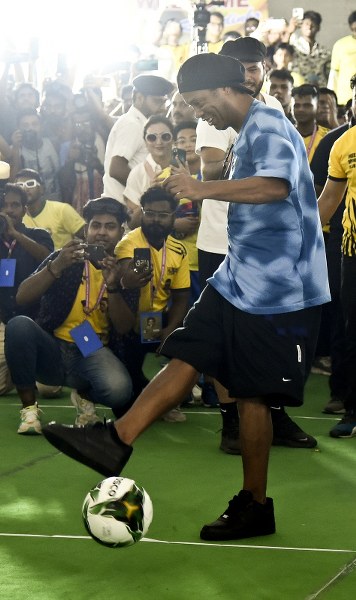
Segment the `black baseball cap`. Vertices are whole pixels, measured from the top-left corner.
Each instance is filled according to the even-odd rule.
[[[174,86],[171,82],[164,78],[159,76],[151,75],[147,75],[143,74],[135,77],[132,82],[134,89],[146,96],[150,95],[153,96],[165,96],[173,91]]]
[[[189,58],[180,68],[177,77],[178,88],[180,93],[188,92],[207,89],[214,89],[224,87],[232,87],[238,89],[243,93],[247,93],[251,95],[251,91],[243,85],[245,80],[245,70],[242,64],[237,60],[228,56],[224,56],[212,53],[202,53]]]
[[[242,37],[235,40],[229,40],[223,45],[219,53],[220,55],[229,56],[244,62],[262,62],[265,60],[267,52],[266,46],[258,40],[252,37]]]

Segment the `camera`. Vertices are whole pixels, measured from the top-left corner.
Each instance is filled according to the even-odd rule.
[[[197,53],[206,52],[208,51],[206,40],[206,30],[209,23],[211,14],[207,7],[216,6],[224,6],[224,1],[217,0],[207,3],[205,1],[194,4],[195,9],[193,17],[193,25],[197,39]]]

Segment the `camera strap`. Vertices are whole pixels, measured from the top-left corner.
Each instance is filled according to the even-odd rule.
[[[18,240],[13,240],[10,245],[6,240],[3,240],[4,245],[8,248],[8,254],[7,258],[11,258],[12,252],[16,245],[17,241]]]
[[[86,286],[85,293],[85,305],[83,309],[85,314],[88,316],[97,309],[103,297],[104,293],[106,289],[106,285],[104,281],[99,292],[98,297],[93,307],[89,309],[90,295],[90,274],[89,261],[85,260],[85,282]]]

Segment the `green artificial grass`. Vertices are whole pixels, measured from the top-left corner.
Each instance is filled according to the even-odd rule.
[[[145,487],[153,500],[154,518],[146,539],[129,548],[119,549],[105,548],[89,538],[81,521],[81,505],[89,489],[101,479],[100,475],[60,454],[41,437],[17,436],[19,403],[15,392],[0,399],[2,434],[0,440],[1,463],[0,468],[0,594],[2,600],[86,600],[90,599],[151,600],[310,600],[314,598],[330,600],[345,600],[353,597],[356,583],[356,523],[354,517],[356,439],[334,440],[327,433],[336,419],[321,412],[328,399],[327,377],[312,375],[308,383],[305,406],[289,412],[300,426],[318,439],[318,451],[272,447],[268,494],[274,497],[277,528],[276,535],[218,544],[201,542],[199,532],[202,525],[215,519],[226,507],[228,501],[241,487],[241,457],[225,455],[219,449],[221,420],[218,411],[195,406],[185,410],[188,420],[184,423],[156,422],[138,441],[131,459],[123,473]],[[75,413],[70,404],[68,389],[64,391],[62,399],[42,400],[43,421],[73,422]],[[150,377],[157,369],[158,359],[150,357],[145,364]],[[110,417],[110,411],[101,407],[100,412]]]

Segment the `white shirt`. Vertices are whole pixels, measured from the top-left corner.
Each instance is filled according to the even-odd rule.
[[[227,214],[229,203],[206,198],[202,203],[201,218],[197,239],[197,245],[198,249],[208,252],[226,255],[228,245],[227,230]],[[218,130],[206,122],[199,119],[197,127],[196,153],[201,154],[202,148],[207,147],[220,149],[226,153],[234,142],[237,135],[236,131],[230,127],[225,130]],[[284,112],[281,104],[276,98],[265,93],[261,93],[265,101],[266,105]]]
[[[144,161],[132,169],[128,177],[126,186],[124,190],[123,195],[133,203],[139,206],[140,204],[140,199],[142,195],[152,184],[152,179],[151,175],[156,175],[162,171],[162,167],[156,163],[149,153]],[[147,162],[152,171],[151,173],[149,167],[147,171],[145,164]]]
[[[103,195],[117,199],[124,204],[123,194],[125,186],[109,175],[111,161],[114,156],[124,157],[128,161],[128,165],[130,169],[145,160],[148,152],[143,136],[143,131],[147,118],[137,109],[132,105],[126,114],[120,116],[112,128],[109,135],[106,148],[104,164],[104,172],[103,182],[104,186]]]

